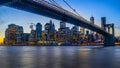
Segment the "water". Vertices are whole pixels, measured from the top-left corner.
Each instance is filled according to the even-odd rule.
[[[97,47],[93,46],[89,47],[71,46],[39,46],[1,46],[0,49],[0,68],[120,68],[120,48],[119,46],[113,47]]]

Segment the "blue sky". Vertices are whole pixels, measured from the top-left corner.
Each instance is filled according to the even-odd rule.
[[[120,23],[120,0],[66,0],[72,7],[78,11],[80,15],[88,20],[89,20],[90,17],[93,16],[95,17],[95,24],[100,25],[101,21],[101,19],[100,18],[104,16],[107,18],[107,23],[115,23],[116,28],[117,27],[115,31],[116,31],[116,36],[120,35],[120,29],[119,31],[120,26],[119,21]],[[29,26],[30,24],[28,23],[35,23],[35,25],[38,21],[39,22],[43,24],[43,28],[44,26],[44,24],[48,22],[52,18],[44,17],[40,15],[35,14],[20,10],[18,10],[16,9],[3,6],[0,6],[0,38],[3,38],[4,36],[4,32],[7,27],[7,25],[12,23],[23,26],[24,30],[24,32],[30,32]],[[64,8],[72,12],[72,10],[61,0],[54,0],[60,5]],[[56,26],[56,28],[59,28],[59,21],[52,19],[54,22]],[[67,24],[67,26],[71,27],[73,25]]]

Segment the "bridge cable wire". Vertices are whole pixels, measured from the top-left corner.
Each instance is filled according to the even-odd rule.
[[[52,4],[56,4],[51,0],[48,1],[51,2]]]
[[[62,1],[71,9],[78,15],[80,16],[80,14],[69,4],[67,4],[69,3],[65,0]]]
[[[51,3],[57,6],[62,7],[54,0],[49,0]]]

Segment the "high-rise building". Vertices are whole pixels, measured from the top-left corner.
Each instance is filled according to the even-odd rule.
[[[17,35],[16,37],[18,30],[18,26],[14,24],[10,24],[9,26],[8,24],[8,27],[5,32],[5,44],[8,45],[15,45],[17,42]],[[21,30],[20,29],[20,31],[21,31]]]
[[[86,33],[87,37],[89,35],[89,31],[87,29]]]
[[[32,45],[36,44],[36,30],[31,30],[31,32],[29,36],[29,44]]]
[[[78,31],[79,30],[78,26],[73,26],[71,30],[72,31]]]
[[[28,43],[30,34],[28,33],[23,33],[22,38],[22,43],[25,45],[29,44]]]
[[[46,23],[44,27],[45,27],[45,30],[49,31],[50,27],[50,23]]]
[[[80,29],[80,34],[84,35],[85,33],[85,29],[86,28],[82,27]]]
[[[60,24],[60,28],[66,28],[66,23],[63,21],[61,21]]]
[[[37,23],[36,28],[36,40],[37,42],[41,40],[42,36],[42,25],[39,23]]]
[[[71,30],[71,38],[72,42],[78,42],[79,36],[80,32],[79,34],[79,30],[78,26],[73,26]]]
[[[83,41],[85,38],[85,28],[84,27],[80,27],[80,41]]]
[[[68,43],[71,39],[71,32],[69,28],[70,27],[66,27],[66,23],[63,21],[61,21],[60,24],[60,28],[58,30],[57,35],[57,39],[58,43]]]
[[[24,37],[22,37],[23,33],[23,27],[21,26],[17,26],[17,32],[16,36],[17,40],[17,44],[22,44],[23,40],[22,38]]]
[[[94,16],[90,17],[90,23],[94,24],[94,17],[92,17]]]
[[[94,22],[94,17],[92,15],[90,18],[90,22],[93,26]],[[91,30],[90,33],[93,34],[95,33]]]
[[[53,23],[51,19],[50,22],[45,24],[45,35],[46,33],[45,37],[46,35],[46,40],[48,41],[52,41],[55,40],[55,34],[56,32],[54,23]]]
[[[106,17],[102,17],[101,20],[101,29],[102,27],[105,31],[107,29],[105,28],[106,22]]]

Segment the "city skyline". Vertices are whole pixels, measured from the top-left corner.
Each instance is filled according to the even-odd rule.
[[[119,20],[120,16],[119,18],[118,14],[120,11],[120,9],[119,0],[98,0],[100,1],[96,0],[82,0],[78,2],[78,0],[73,0],[75,1],[68,1],[79,13],[80,11],[80,15],[88,20],[89,20],[90,17],[93,16],[95,17],[95,24],[99,24],[101,23],[100,18],[104,16],[107,18],[107,23],[115,23],[115,27],[116,25],[119,29],[120,24],[119,26]],[[37,22],[41,22],[42,24],[43,25],[48,22],[50,18],[45,17],[35,14],[19,10],[14,9],[12,8],[6,7],[2,6],[4,7],[0,7],[0,25],[1,23],[0,30],[0,42],[2,42],[4,37],[4,32],[7,27],[8,24],[12,23],[23,26],[23,28],[24,26],[26,30],[25,31],[26,33],[30,32],[30,30],[28,25],[30,25],[27,23],[31,23],[31,22],[36,24]],[[62,6],[64,6],[63,8],[64,8],[71,11],[68,7],[64,5],[64,3],[63,2],[59,0],[60,1],[56,1]],[[59,24],[57,23],[60,21],[54,20],[55,24],[58,27],[55,29],[59,28]],[[117,28],[116,31],[116,36],[120,35],[120,33],[118,32],[120,32]],[[73,25],[66,25],[70,27]],[[89,10],[86,8],[90,8]],[[81,4],[78,4],[79,3]],[[103,10],[105,11],[102,11]],[[97,22],[99,23],[96,23]]]
[[[92,31],[86,30],[86,32],[84,28],[80,28],[80,30],[76,25],[71,28],[70,28],[66,26],[66,22],[61,21],[59,26],[61,26],[57,29],[55,29],[55,26],[52,20],[50,20],[49,23],[44,24],[46,25],[42,25],[41,23],[34,24],[32,22],[30,26],[31,30],[30,33],[24,33],[24,29],[23,26],[18,25],[14,24],[9,24],[6,30],[5,29],[5,33],[4,44],[7,45],[48,45],[46,46],[53,45],[63,45],[67,44],[72,45],[82,45],[86,43],[95,43],[102,44],[103,42],[103,36],[100,34],[96,33]],[[94,24],[94,19],[93,17],[89,18],[91,19],[91,23]],[[42,26],[44,26],[44,29],[42,29]],[[35,29],[33,28],[34,26],[35,28]]]

